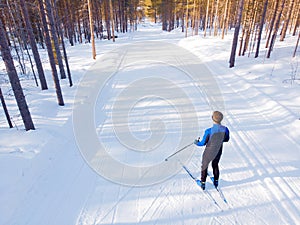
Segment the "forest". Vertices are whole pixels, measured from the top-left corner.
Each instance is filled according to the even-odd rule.
[[[60,85],[60,79],[68,79],[69,87],[73,86],[72,77],[68,63],[67,47],[71,47],[75,45],[88,43],[92,43],[91,58],[96,59],[95,39],[103,39],[113,42],[117,41],[119,33],[134,32],[138,29],[138,24],[143,23],[146,17],[155,23],[160,23],[163,31],[170,32],[175,29],[180,29],[186,37],[190,35],[217,36],[222,40],[229,30],[234,30],[232,45],[229,61],[229,67],[235,67],[235,56],[259,57],[259,51],[263,47],[267,49],[267,58],[271,57],[276,42],[285,40],[286,35],[298,36],[292,57],[296,56],[300,35],[299,29],[300,21],[300,0],[294,0],[163,0],[58,0],[0,0],[0,42],[2,61],[6,68],[5,73],[9,80],[26,130],[35,130],[18,74],[33,73],[35,85],[42,90],[48,89],[42,62],[39,51],[41,49],[46,49],[48,54],[48,62],[51,66],[53,82],[54,82],[58,105],[63,106],[64,101]],[[2,105],[9,127],[13,127],[5,102],[0,83],[0,96]],[[266,39],[266,45],[261,47],[261,39]],[[30,71],[27,70],[30,64]]]

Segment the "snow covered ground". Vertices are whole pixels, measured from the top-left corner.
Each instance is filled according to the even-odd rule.
[[[299,79],[299,56],[291,58],[297,37],[288,37],[285,42],[277,42],[270,60],[264,57],[266,51],[262,48],[259,58],[237,57],[235,68],[229,69],[228,65],[232,36],[228,35],[223,41],[218,37],[193,36],[186,38],[178,29],[170,33],[160,31],[161,27],[153,24],[140,24],[137,32],[120,35],[116,42],[97,41],[97,62],[91,60],[91,49],[89,43],[67,48],[75,86],[70,88],[67,81],[61,81],[66,106],[61,107],[57,105],[51,79],[50,67],[44,67],[48,75],[49,91],[41,91],[35,87],[33,81],[23,78],[22,82],[33,119],[37,129],[25,133],[12,96],[6,97],[9,110],[17,128],[7,129],[4,113],[0,110],[0,224],[7,225],[44,225],[134,224],[297,224],[300,220],[299,208],[300,204],[300,90],[299,81],[292,81],[291,77],[295,75]],[[220,187],[229,204],[224,203],[208,180],[207,189],[221,207],[216,206],[202,191],[181,167],[179,160],[196,176],[200,174],[201,155],[203,148],[191,146],[166,163],[164,160],[167,156],[192,142],[196,138],[203,135],[204,129],[211,125],[210,117],[213,109],[223,110],[225,116],[224,123],[231,130],[231,141],[225,145],[220,165],[221,169]],[[5,94],[10,94],[9,85],[2,82],[6,79],[1,75],[1,86]],[[42,52],[45,62],[46,53]]]

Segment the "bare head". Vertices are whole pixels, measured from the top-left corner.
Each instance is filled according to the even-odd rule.
[[[214,111],[212,115],[212,119],[215,123],[220,124],[221,124],[221,122],[223,119],[223,114],[222,113],[218,111]]]

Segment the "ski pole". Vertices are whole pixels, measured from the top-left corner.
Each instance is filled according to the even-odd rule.
[[[173,157],[173,156],[187,148],[193,144],[194,144],[194,142],[190,144],[189,144],[184,147],[180,149],[174,153],[168,156],[165,160],[166,161],[168,161],[169,158]]]

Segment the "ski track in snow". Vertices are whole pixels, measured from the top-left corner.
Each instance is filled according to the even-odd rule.
[[[180,196],[180,200],[177,200],[171,190],[175,186],[176,188],[176,183],[170,187],[168,184],[162,184],[158,193],[157,192],[155,197],[147,203],[148,207],[141,211],[141,199],[139,190],[130,188],[124,195],[120,194],[120,188],[116,194],[117,198],[116,202],[104,215],[99,213],[92,215],[99,218],[92,224],[106,224],[106,222],[113,224],[118,224],[118,221],[122,221],[121,211],[127,208],[131,208],[133,211],[136,207],[128,203],[124,204],[131,194],[138,192],[139,197],[136,199],[137,203],[140,207],[137,208],[138,212],[136,223],[143,224],[178,224],[178,218],[181,222],[179,224],[183,224],[187,223],[184,208],[180,210],[174,208],[171,202],[175,202],[177,206],[184,207],[184,204],[179,204],[184,201],[184,196],[188,195],[188,192],[195,191],[195,195],[198,200],[192,208],[194,210],[198,208],[197,212],[204,207],[199,207],[199,203],[206,208],[208,205],[211,210],[217,212],[211,212],[205,217],[208,217],[200,220],[204,223],[213,224],[215,220],[220,224],[234,224],[238,223],[236,217],[227,212],[222,209],[216,208],[215,204],[211,202],[211,199],[205,197],[205,195],[195,182],[186,177],[185,172],[183,175],[185,183],[182,186]],[[100,203],[101,208],[97,208],[97,212],[101,211],[102,205],[107,201]],[[168,215],[168,211],[172,208],[172,215]],[[163,219],[161,223],[160,218],[165,218],[169,216],[169,220]],[[179,61],[183,65],[187,65],[184,61]],[[86,222],[82,222],[82,224],[90,224],[87,220]],[[185,187],[187,181],[190,188]],[[174,211],[177,216],[174,219]],[[218,199],[218,195],[213,196]],[[196,221],[200,219],[197,217]],[[84,221],[82,218],[80,221]],[[125,206],[122,207],[123,203]],[[84,210],[85,212],[89,210]]]
[[[276,220],[276,224],[296,224],[300,219],[297,206],[292,199],[299,202],[299,196],[294,182],[288,182],[281,176],[285,176],[278,170],[281,168],[278,161],[275,160],[268,150],[260,141],[266,142],[266,140],[259,140],[259,137],[252,131],[243,131],[243,124],[238,117],[242,115],[236,115],[232,112],[235,108],[231,106],[226,111],[226,121],[231,130],[232,136],[231,145],[236,152],[243,160],[253,173],[255,179],[260,181],[259,185],[262,187],[264,192],[267,193],[269,201],[274,211],[274,216],[280,216]],[[291,137],[286,134],[271,121],[268,114],[272,113],[273,108],[271,108],[267,111],[262,111],[258,109],[262,106],[256,105],[257,98],[261,102],[271,104],[274,108],[276,105],[276,116],[280,110],[280,115],[288,121],[296,120],[296,116],[285,107],[278,103],[270,96],[261,91],[241,77],[231,72],[231,78],[224,74],[219,81],[223,83],[222,88],[226,98],[226,89],[230,89],[229,93],[235,93],[239,98],[239,102],[242,102],[244,108],[248,108],[251,114],[258,118],[263,118],[262,121],[267,122],[266,128],[276,134],[280,134],[283,140],[289,140],[289,142],[282,142],[278,143],[283,150],[289,149],[300,149],[300,144]],[[259,217],[262,224],[268,224],[262,216]],[[260,214],[248,209],[251,214],[257,216]],[[256,96],[252,102],[250,96]],[[243,195],[249,195],[249,193],[244,192]],[[230,103],[230,98],[225,101]],[[276,161],[276,166],[273,165]],[[257,188],[252,189],[257,191]],[[253,195],[258,194],[253,192]]]
[[[281,201],[282,199],[278,197],[279,192],[284,199],[289,199],[288,195],[295,197],[297,196],[292,186],[285,181],[281,176],[277,169],[273,165],[270,161],[270,155],[267,155],[266,150],[263,146],[256,141],[256,137],[246,132],[240,132],[236,131],[241,129],[239,126],[240,122],[229,110],[229,119],[232,119],[232,122],[228,123],[233,127],[237,127],[233,131],[235,132],[238,142],[243,144],[243,146],[248,146],[243,153],[244,158],[249,160],[248,166],[252,166],[255,173],[256,177],[260,177],[262,183],[267,192],[269,192],[271,196],[270,200],[273,199],[277,199],[277,204],[272,206],[277,210],[277,214],[282,216],[280,219],[285,223],[293,224],[299,221],[299,217],[293,215],[297,215],[297,207],[293,203],[289,201],[281,206],[282,202]],[[272,171],[269,172],[264,166],[272,167]],[[257,115],[264,117],[260,112],[256,112],[256,116]],[[277,128],[272,124],[273,129],[279,132]],[[279,176],[279,180],[276,181],[273,177]],[[255,107],[252,103],[249,107]],[[270,182],[265,182],[267,178]],[[281,148],[285,150],[285,147]],[[283,190],[283,185],[285,186]],[[282,135],[286,136],[285,134]]]

